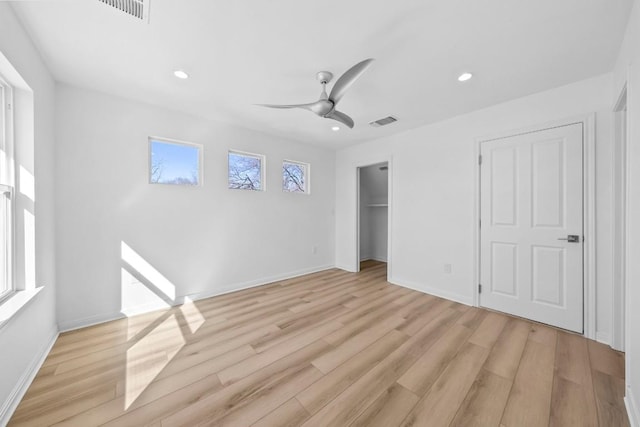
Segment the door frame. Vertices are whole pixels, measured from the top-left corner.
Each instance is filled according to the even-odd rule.
[[[360,169],[370,166],[387,163],[388,169],[387,192],[388,190],[387,223],[387,280],[390,281],[392,276],[392,224],[393,188],[392,184],[393,166],[392,157],[390,156],[377,161],[356,165],[354,169],[356,176],[356,196],[355,201],[356,205],[355,226],[355,233],[356,263],[354,271],[359,273],[360,269]]]
[[[474,267],[472,288],[473,302],[474,307],[479,307],[479,293],[481,257],[480,246],[481,171],[479,161],[482,143],[574,124],[581,124],[583,132],[583,226],[584,230],[583,263],[583,335],[588,338],[595,339],[596,329],[596,290],[595,286],[596,272],[595,252],[596,244],[595,219],[595,113],[588,114],[526,127],[514,130],[507,130],[475,139],[474,174],[476,178],[474,185],[474,243],[473,247]]]
[[[627,86],[625,82],[613,107],[614,121],[612,159],[612,185],[613,189],[612,206],[613,218],[611,228],[611,233],[613,237],[612,254],[612,282],[611,331],[610,346],[618,351],[624,351],[626,340],[626,318],[627,270],[628,266],[627,257],[627,241],[626,237],[628,212],[627,204],[629,183],[628,178],[628,172],[629,167],[627,153],[629,129],[629,122],[627,114]],[[621,233],[616,233],[616,224],[619,220],[621,228]],[[620,157],[615,155],[619,149]],[[625,111],[623,120],[621,113]]]

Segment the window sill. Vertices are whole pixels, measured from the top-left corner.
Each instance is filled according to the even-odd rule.
[[[32,300],[44,288],[40,287],[32,290],[23,290],[15,292],[0,304],[0,330],[6,326],[16,314]]]

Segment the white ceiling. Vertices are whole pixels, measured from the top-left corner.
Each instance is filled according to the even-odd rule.
[[[396,1],[364,0],[325,0],[321,2],[294,0],[182,0],[151,0],[150,23],[142,22],[96,0],[50,1],[14,2],[13,7],[37,45],[56,80],[151,103],[216,120],[230,122],[284,138],[336,148],[387,135],[607,72],[613,67],[633,0],[463,0],[408,0]],[[321,88],[314,78],[317,71],[328,70],[338,76],[358,61],[371,57],[377,59],[342,100],[338,108],[355,119],[355,128],[332,132],[330,127],[338,123],[302,110],[272,110],[252,105],[256,103],[304,103],[316,101]],[[368,122],[393,114],[400,121],[383,128],[372,128]],[[475,78],[461,85],[456,78],[462,71],[473,71]],[[184,69],[192,76],[183,82],[172,75],[175,69]]]

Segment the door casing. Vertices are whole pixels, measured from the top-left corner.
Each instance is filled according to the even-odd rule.
[[[474,306],[479,306],[478,284],[480,283],[480,211],[481,189],[479,157],[482,143],[552,128],[582,123],[583,131],[583,204],[584,243],[583,260],[584,295],[583,305],[584,319],[584,336],[591,339],[595,339],[596,332],[595,251],[596,246],[595,219],[595,113],[549,122],[520,129],[501,132],[475,139],[474,174],[475,178],[474,187],[474,280],[471,285]]]

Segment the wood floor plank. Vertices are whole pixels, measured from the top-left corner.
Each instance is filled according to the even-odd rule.
[[[51,404],[29,411],[21,411],[15,414],[8,425],[34,426],[53,425],[77,414],[85,411],[115,398],[116,394],[116,384],[114,382],[103,384],[80,396],[76,396],[73,400],[67,402],[63,405],[58,404],[56,405]]]
[[[160,426],[160,420],[174,413],[189,407],[192,404],[218,392],[222,387],[216,375],[212,374],[204,377],[196,382],[175,392],[133,409],[129,409],[116,418],[103,424],[104,427],[135,427],[152,425],[157,422]]]
[[[359,273],[331,269],[64,333],[59,337],[11,419],[9,426],[189,426],[410,426],[448,425],[455,426],[528,426],[543,425],[574,426],[628,426],[624,404],[624,355],[594,341],[547,326],[443,299],[387,283],[386,263],[365,261]]]
[[[512,318],[505,326],[501,334],[498,338],[493,347],[489,357],[485,364],[484,369],[510,380],[514,379],[526,344],[530,333],[531,325],[527,322],[518,319]]]
[[[594,387],[596,398],[598,418],[600,426],[612,426],[629,427],[629,422],[623,400],[624,394],[624,380],[607,374],[595,369],[592,372]]]
[[[494,313],[489,313],[483,320],[469,340],[469,342],[491,349],[502,331],[509,318],[505,315]]]
[[[413,409],[400,425],[405,426],[448,426],[455,416],[460,405],[464,399],[489,354],[489,350],[481,346],[467,342],[433,385],[427,394],[417,403]]]
[[[460,407],[451,425],[463,427],[475,427],[498,426],[502,417],[512,385],[512,381],[495,374],[483,368],[470,389]]]
[[[405,417],[405,414],[411,411],[419,399],[418,396],[408,390],[397,383],[395,383],[378,397],[349,427],[390,427],[399,425]]]
[[[506,427],[531,426],[547,426],[549,422],[554,371],[555,346],[546,345],[530,338],[526,345],[514,382],[501,423]],[[544,342],[549,342],[546,337]]]
[[[455,310],[446,309],[444,314],[436,318],[392,353],[325,406],[303,425],[308,426],[330,426],[347,425],[354,421],[371,404],[386,390],[418,359],[421,354],[433,345],[455,322],[463,314]]]
[[[313,365],[325,374],[331,371],[394,329],[403,323],[404,319],[400,317],[391,317],[381,322],[375,324],[369,329],[362,332],[343,342],[332,350],[324,354],[312,362]]]
[[[405,315],[406,323],[397,329],[411,336],[413,336],[426,325],[446,311],[451,306],[451,302],[441,299],[434,299],[428,301],[417,310],[409,313],[402,312],[398,314]]]
[[[588,340],[588,348],[590,360],[592,368],[616,378],[623,379],[625,378],[625,368],[624,357],[622,353],[613,350],[609,347],[596,341]]]
[[[132,411],[136,409],[168,396],[175,396],[186,391],[190,386],[207,377],[207,390],[212,391],[222,387],[216,375],[211,375],[207,367],[203,366],[153,382],[134,400],[129,403],[126,380],[122,386],[123,393],[118,393],[118,397],[67,419],[58,425],[63,426],[93,426],[102,425],[119,417],[128,411]]]
[[[556,427],[595,427],[599,425],[595,406],[595,402],[592,389],[579,385],[560,376],[556,376],[553,385],[552,400],[554,403],[551,407],[549,426]]]
[[[420,397],[423,396],[430,388],[474,331],[461,325],[456,324],[430,348],[430,351],[423,354],[397,382]]]
[[[388,355],[394,351],[408,339],[408,336],[394,329],[382,338],[353,357],[297,395],[297,398],[310,413],[314,414],[365,373],[370,370],[379,363]]]
[[[221,390],[194,403],[185,408],[162,419],[162,426],[177,426],[194,425],[204,421],[214,422],[257,402],[262,403],[261,398],[268,397],[276,399],[271,410],[282,404],[288,399],[278,402],[282,395],[276,395],[270,391],[275,387],[291,382],[297,383],[299,378],[301,386],[315,377],[321,378],[322,374],[309,362],[328,350],[331,346],[322,340],[318,340],[313,343],[267,366],[240,380],[226,386]],[[269,412],[266,412],[251,422],[257,421]],[[251,412],[255,417],[259,412],[255,410]],[[263,411],[268,408],[262,406]]]
[[[585,386],[592,389],[591,370],[587,341],[577,335],[564,332],[558,332],[556,356],[556,375],[579,385]]]
[[[309,413],[304,408],[295,398],[292,398],[267,415],[250,426],[253,427],[296,427],[309,417]]]
[[[472,330],[476,330],[478,327],[489,313],[485,310],[476,307],[472,307],[456,322]]]
[[[344,326],[340,323],[334,321],[320,326],[313,329],[304,334],[294,336],[281,345],[259,354],[255,355],[218,372],[218,376],[222,383],[226,385],[239,380],[256,371],[294,352],[307,346],[312,343],[321,339],[328,334]]]

